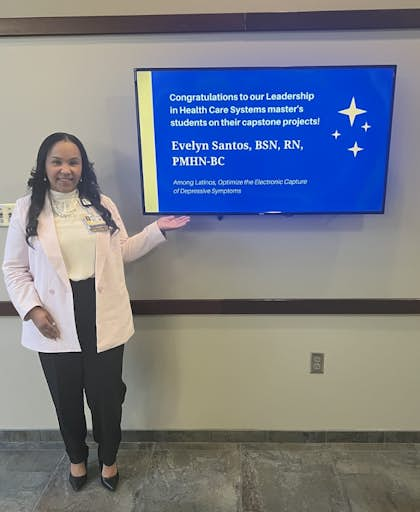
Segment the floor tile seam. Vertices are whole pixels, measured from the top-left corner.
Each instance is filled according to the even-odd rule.
[[[153,458],[155,454],[156,450],[156,447],[157,443],[152,443],[151,449],[150,452],[146,466],[145,476],[145,480],[147,480],[152,464]]]
[[[8,447],[6,448],[0,448],[0,452],[15,452],[13,453],[25,451],[24,452],[26,453],[31,452],[48,452],[57,451],[61,453],[63,449],[57,448],[42,448],[44,447],[35,448],[19,447],[21,448],[13,447]]]
[[[243,443],[239,443],[238,447],[239,451],[239,459],[240,463],[239,474],[239,512],[244,512],[243,505]]]
[[[66,457],[66,453],[64,453],[58,461],[47,482],[46,484],[40,493],[31,511],[32,512],[37,512],[37,509],[40,502],[42,498],[48,489],[51,483],[58,473],[60,467],[62,463]]]
[[[199,441],[195,442],[185,441],[180,442],[176,441],[160,441],[152,444],[156,445],[155,446],[155,451],[162,450],[166,450],[174,447],[191,448],[191,449],[198,448],[204,448],[215,451],[223,449],[227,451],[232,450],[236,450],[238,446],[243,443],[235,442],[205,442]],[[254,444],[266,444],[264,443],[251,443]],[[129,450],[130,448],[126,448]]]
[[[338,484],[342,496],[346,503],[348,508],[347,512],[353,512],[353,508],[347,491],[343,481],[337,467],[336,462],[330,451],[328,454],[329,458],[330,456],[331,462],[332,470]]]
[[[52,450],[63,451],[64,447],[64,443],[48,442],[34,442],[0,442],[0,451],[11,450],[19,451],[23,450],[28,451],[46,450],[50,451]]]
[[[139,488],[137,488],[134,492],[134,505],[136,508],[137,504],[137,497],[138,493],[142,490],[144,495],[144,487],[148,480],[148,478],[152,464],[153,458],[156,451],[156,447],[157,443],[156,442],[152,442],[150,451],[146,465],[144,476],[143,480]]]

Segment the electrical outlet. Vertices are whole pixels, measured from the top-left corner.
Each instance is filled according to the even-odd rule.
[[[311,353],[310,362],[310,373],[317,374],[323,374],[324,372],[324,353]]]
[[[13,209],[15,205],[14,203],[8,203],[4,204],[0,204],[0,227],[7,227],[9,224],[10,218],[12,214]]]

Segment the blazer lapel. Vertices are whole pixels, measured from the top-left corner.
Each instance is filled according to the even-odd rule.
[[[56,231],[53,214],[49,198],[47,193],[45,199],[44,206],[38,218],[38,238],[48,259],[56,271],[59,276],[66,285],[68,285],[69,281],[64,261],[62,255]]]

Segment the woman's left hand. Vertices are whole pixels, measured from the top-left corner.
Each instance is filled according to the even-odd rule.
[[[190,216],[178,216],[180,217],[172,216],[165,216],[158,219],[157,224],[161,231],[166,231],[175,230],[184,227],[190,220]]]

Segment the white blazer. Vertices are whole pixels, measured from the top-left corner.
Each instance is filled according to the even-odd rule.
[[[60,338],[56,340],[48,339],[41,334],[31,320],[23,321],[22,334],[22,344],[29,349],[41,352],[80,352],[81,348],[77,335],[73,305],[73,294],[58,240],[51,205],[47,194],[43,208],[38,219],[38,236],[31,239],[33,249],[26,243],[25,234],[30,196],[18,199],[11,218],[6,240],[3,270],[7,290],[12,302],[22,319],[34,306],[42,306],[52,315],[60,332]],[[96,289],[97,352],[101,352],[125,343],[134,333],[133,321],[128,292],[126,288],[123,263],[137,259],[165,240],[156,222],[149,225],[141,232],[129,238],[117,208],[110,198],[102,195],[101,202],[110,212],[120,230],[111,235],[109,231],[96,233],[95,283]]]

